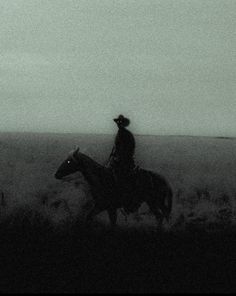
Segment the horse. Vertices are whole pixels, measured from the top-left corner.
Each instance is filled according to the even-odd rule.
[[[131,191],[124,193],[132,194],[136,202],[134,207],[128,207],[125,199],[120,197],[122,194],[113,172],[111,168],[103,166],[92,159],[88,156],[80,152],[78,148],[68,154],[70,155],[64,160],[55,173],[55,178],[62,180],[67,176],[78,171],[82,173],[89,185],[94,202],[94,206],[87,216],[86,221],[89,222],[98,214],[103,211],[107,210],[112,227],[116,225],[118,209],[125,209],[128,214],[135,212],[140,207],[143,202],[146,202],[152,214],[156,217],[159,227],[161,227],[164,217],[168,222],[172,208],[172,190],[166,179],[162,176],[153,172],[141,168],[137,169],[133,176],[134,184]]]

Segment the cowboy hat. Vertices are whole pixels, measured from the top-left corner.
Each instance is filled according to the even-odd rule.
[[[119,125],[121,125],[125,127],[126,127],[130,124],[130,120],[122,115],[117,116],[119,117],[113,119],[114,121],[115,122]]]

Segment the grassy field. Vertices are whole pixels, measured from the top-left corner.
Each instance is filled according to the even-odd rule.
[[[82,151],[101,163],[105,164],[112,147],[113,137],[107,135],[43,134],[2,133],[0,137],[0,188],[4,195],[0,209],[0,291],[5,292],[171,292],[235,292],[236,258],[236,185],[235,181],[236,169],[236,139],[181,137],[169,137],[137,136],[136,163],[144,168],[153,170],[163,175],[169,180],[174,192],[174,200],[171,220],[169,224],[165,224],[162,232],[155,231],[155,220],[150,214],[147,207],[143,205],[138,214],[129,217],[127,222],[119,212],[118,229],[114,232],[109,231],[107,214],[102,214],[98,216],[92,228],[88,229],[83,223],[86,213],[84,206],[91,197],[88,186],[82,175],[76,173],[72,182],[62,182],[54,178],[55,171],[75,145],[79,145]]]

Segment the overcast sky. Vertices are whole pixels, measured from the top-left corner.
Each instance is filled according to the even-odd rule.
[[[0,131],[73,132],[112,133],[116,130],[112,118],[121,113],[131,118],[130,130],[138,134],[198,135],[221,136],[236,136],[236,1],[226,0],[153,0],[85,0],[0,0]]]

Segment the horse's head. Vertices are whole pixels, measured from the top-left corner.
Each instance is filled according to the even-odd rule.
[[[79,148],[76,148],[74,151],[70,152],[70,153],[66,160],[62,162],[62,163],[59,167],[56,173],[55,174],[55,178],[57,179],[61,179],[66,176],[74,173],[79,170],[78,164],[78,160]]]

